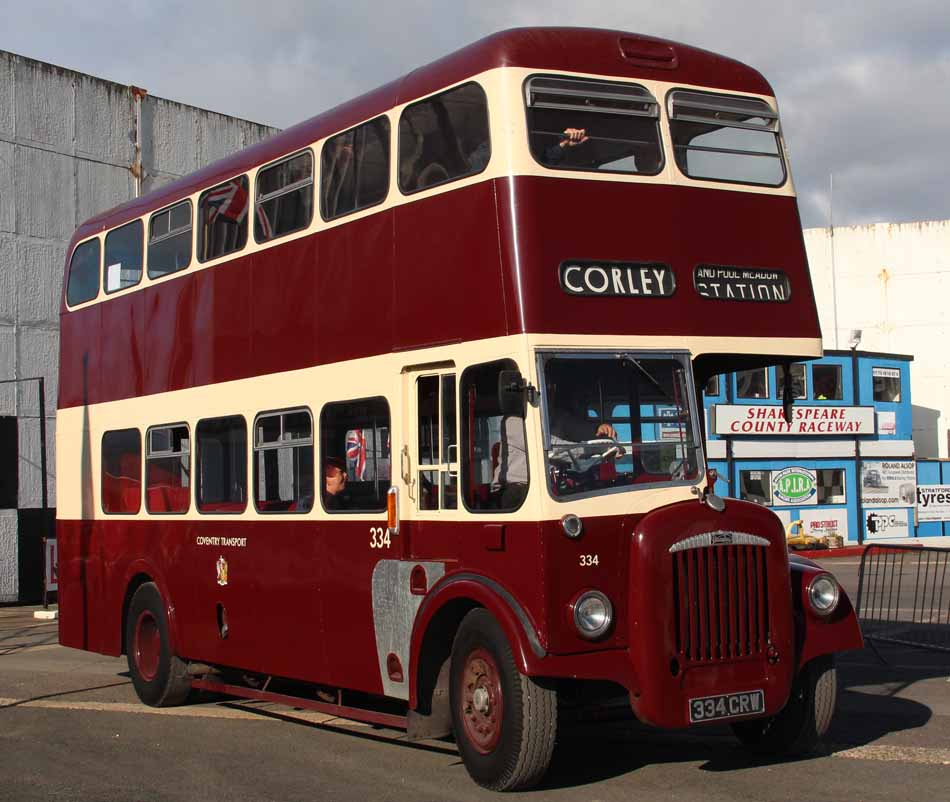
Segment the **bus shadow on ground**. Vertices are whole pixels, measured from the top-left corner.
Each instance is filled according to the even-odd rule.
[[[871,744],[892,733],[925,727],[934,714],[927,704],[899,695],[920,681],[947,676],[950,671],[950,656],[906,648],[881,649],[886,665],[869,649],[842,656],[839,660],[839,689],[836,715],[822,746],[813,754],[794,758],[764,758],[751,754],[734,738],[729,727],[716,725],[685,731],[658,731],[634,721],[614,722],[608,724],[576,723],[566,725],[558,742],[551,768],[541,788],[552,790],[586,785],[637,771],[651,765],[686,763],[700,763],[700,771],[725,772],[810,761],[852,748]]]

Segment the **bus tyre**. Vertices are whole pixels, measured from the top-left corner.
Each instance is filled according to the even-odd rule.
[[[773,717],[736,723],[731,726],[735,734],[744,745],[756,754],[774,756],[802,755],[813,751],[828,730],[835,710],[837,691],[837,678],[833,655],[828,655],[812,659],[799,673],[793,684],[789,700],[784,709]]]
[[[450,699],[455,739],[464,764],[474,780],[488,789],[502,791],[531,787],[540,781],[550,764],[556,736],[557,700],[555,691],[544,688],[517,670],[511,648],[499,624],[486,609],[474,609],[463,620],[453,643],[451,665]]]
[[[155,583],[145,583],[136,590],[129,605],[125,625],[125,638],[128,662],[132,681],[138,696],[143,703],[155,707],[175,706],[183,703],[191,690],[191,680],[187,673],[187,664],[171,652],[165,604]]]

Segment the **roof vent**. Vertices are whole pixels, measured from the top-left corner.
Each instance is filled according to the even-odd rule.
[[[623,58],[632,64],[637,66],[657,69],[672,70],[678,66],[678,59],[675,49],[668,43],[636,37],[625,36],[619,39],[620,52]]]

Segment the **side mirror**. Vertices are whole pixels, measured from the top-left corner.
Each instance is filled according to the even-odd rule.
[[[525,418],[526,414],[528,397],[528,385],[519,370],[503,370],[499,372],[498,385],[498,402],[502,415]]]

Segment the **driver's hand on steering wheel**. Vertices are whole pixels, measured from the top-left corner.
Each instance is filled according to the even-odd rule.
[[[614,427],[608,423],[603,423],[598,426],[594,436],[604,436],[616,440],[619,438]]]

